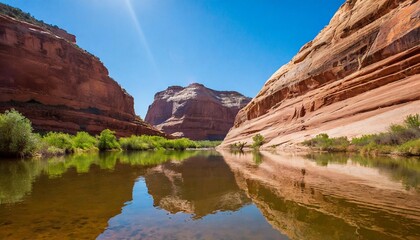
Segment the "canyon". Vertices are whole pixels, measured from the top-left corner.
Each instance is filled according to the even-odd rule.
[[[265,137],[264,147],[286,148],[321,133],[326,133],[333,137],[344,136],[353,137],[386,130],[391,123],[399,123],[407,115],[420,112],[420,2],[413,0],[347,0],[339,9],[325,28],[311,41],[303,46],[293,59],[274,73],[267,81],[255,98],[237,114],[233,127],[224,140],[222,148],[239,141],[252,143],[252,137],[259,133]]]
[[[218,91],[207,88],[203,84],[193,83],[186,87],[174,86],[169,87],[165,90],[155,94],[154,101],[149,107],[145,121],[153,125],[158,129],[168,134],[178,137],[187,137],[194,140],[223,140],[229,130],[233,125],[235,117],[239,110],[247,104],[251,99],[235,91]]]
[[[98,134],[104,129],[108,128],[115,131],[118,136],[128,136],[132,134],[166,135],[145,122],[135,115],[133,98],[115,81],[109,77],[108,70],[99,59],[76,45],[76,37],[57,27],[36,20],[19,10],[0,3],[0,108],[1,112],[13,108],[22,113],[31,120],[35,130],[40,132],[53,131],[72,133],[79,131],[85,131],[94,134]]]

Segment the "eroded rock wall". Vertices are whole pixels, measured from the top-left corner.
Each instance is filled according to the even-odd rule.
[[[196,140],[222,140],[232,126],[236,115],[240,109],[251,100],[237,92],[231,91],[217,91],[207,88],[201,84],[194,83],[184,88],[179,86],[174,86],[170,87],[164,91],[155,94],[154,102],[150,105],[146,116],[145,121],[153,125],[164,132],[179,137],[186,137]]]
[[[8,16],[0,14],[0,111],[2,112],[7,109],[14,108],[21,112],[32,121],[35,129],[39,131],[60,131],[72,133],[79,131],[85,131],[95,134],[106,128],[114,130],[121,136],[139,134],[164,135],[144,122],[134,114],[134,99],[115,81],[109,77],[108,71],[99,59],[79,48],[75,43],[75,37],[60,29],[52,31],[30,23],[24,22]]]
[[[283,66],[270,77],[256,97],[237,114],[234,126],[225,139],[223,146],[239,141],[252,142],[251,137],[258,133],[264,135],[267,140],[265,146],[276,146],[296,143],[322,132],[325,132],[332,136],[347,136],[352,137],[384,130],[392,123],[401,121],[407,114],[420,113],[420,2],[413,0],[347,0],[340,8],[331,20],[328,26],[323,29],[315,39],[303,46],[297,55],[287,64]]]

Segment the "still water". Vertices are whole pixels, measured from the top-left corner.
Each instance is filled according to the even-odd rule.
[[[343,154],[295,155],[266,152],[235,154],[227,152],[202,151],[112,153],[100,154],[83,154],[45,160],[0,160],[0,239],[420,239],[420,160],[415,158],[410,159],[382,157],[372,158]]]

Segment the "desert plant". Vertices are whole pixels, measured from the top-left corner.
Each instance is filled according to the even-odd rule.
[[[420,128],[420,118],[419,114],[411,114],[407,116],[404,121],[405,125],[409,128],[413,128],[418,129]]]
[[[83,132],[78,132],[73,138],[73,147],[75,148],[79,148],[84,150],[88,149],[92,149],[96,147],[97,143],[97,139],[89,134],[90,133],[85,132],[81,131]]]
[[[109,150],[120,149],[120,144],[119,144],[115,135],[115,132],[108,129],[104,129],[100,134],[98,138],[98,146],[99,150],[104,151]]]
[[[375,135],[364,135],[360,137],[356,137],[351,140],[351,143],[357,146],[364,146],[370,143],[371,142],[373,142],[375,137],[377,136]]]
[[[240,151],[241,153],[246,145],[246,142],[238,142],[228,145],[230,146],[230,150],[235,152],[236,151]]]
[[[21,156],[33,154],[36,149],[38,139],[32,131],[32,126],[30,120],[25,117],[17,111],[13,109],[9,110],[11,111],[7,110],[4,114],[0,114],[0,155],[11,156],[16,156],[21,155]]]
[[[261,134],[257,134],[252,138],[253,140],[253,144],[251,145],[255,148],[258,148],[263,145],[265,140],[263,136]]]
[[[72,136],[68,134],[64,133],[56,132],[49,132],[49,133],[45,135],[42,139],[42,141],[46,142],[49,146],[53,146],[57,148],[62,149],[66,152],[68,153],[73,152],[74,149],[73,144]]]

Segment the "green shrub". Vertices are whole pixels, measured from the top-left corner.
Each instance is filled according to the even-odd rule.
[[[420,119],[419,114],[415,114],[411,115],[411,114],[407,116],[404,121],[405,125],[409,128],[416,128],[416,129],[420,128]]]
[[[31,122],[16,110],[13,109],[9,111],[7,110],[4,114],[0,114],[0,155],[11,156],[19,156],[30,155],[34,153],[37,145],[38,139],[35,134],[32,133],[32,127]]]
[[[405,126],[397,124],[391,124],[389,128],[389,132],[394,133],[399,133],[405,131],[407,128]]]
[[[98,138],[98,146],[99,150],[103,151],[107,150],[120,149],[120,145],[117,140],[115,134],[115,132],[108,129],[104,129],[100,134]]]
[[[84,150],[91,149],[95,148],[97,144],[98,140],[94,137],[89,134],[90,133],[84,132],[78,132],[73,138],[73,147],[75,148],[79,148]]]
[[[121,148],[127,150],[145,150],[154,149],[154,147],[151,141],[145,137],[143,136],[137,136],[133,135],[130,137],[120,138],[119,143],[120,141]]]
[[[265,140],[263,136],[261,134],[257,134],[252,138],[253,140],[253,144],[251,145],[255,148],[258,148],[263,145]]]
[[[223,142],[221,141],[213,141],[207,140],[204,140],[200,141],[195,141],[196,147],[199,148],[214,148],[221,144]]]
[[[235,152],[237,151],[242,152],[246,145],[246,142],[237,142],[235,143],[234,143],[229,146],[231,151]]]
[[[351,143],[357,146],[364,146],[374,141],[376,136],[376,135],[371,134],[373,135],[364,135],[360,137],[353,138],[351,141]]]
[[[351,144],[347,138],[348,137],[329,138],[328,134],[322,133],[313,138],[305,141],[301,144],[314,148],[318,148],[319,150],[326,151],[346,151],[348,146]]]
[[[53,146],[57,148],[63,149],[65,152],[69,153],[74,151],[73,144],[73,140],[71,136],[69,134],[56,132],[50,132],[41,139],[49,145],[49,146]]]
[[[415,139],[417,140],[413,140],[409,141],[398,147],[398,152],[403,153],[401,154],[409,155],[420,156],[420,139]]]

